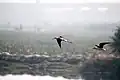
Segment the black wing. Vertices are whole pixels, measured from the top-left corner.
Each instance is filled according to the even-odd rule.
[[[103,42],[98,45],[100,46],[98,47],[103,48],[104,45],[106,44],[110,44],[112,42]]]
[[[60,48],[61,48],[61,40],[59,39],[57,39],[57,42]]]

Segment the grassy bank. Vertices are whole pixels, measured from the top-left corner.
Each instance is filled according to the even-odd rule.
[[[100,59],[90,60],[83,64],[83,66],[81,68],[80,73],[82,77],[86,80],[120,80],[120,58],[107,58],[103,59],[104,60]]]

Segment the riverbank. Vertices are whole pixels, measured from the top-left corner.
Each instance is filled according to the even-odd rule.
[[[44,76],[48,75],[54,77],[62,76],[63,77],[67,79],[79,79],[80,76],[79,71],[80,66],[81,62],[80,64],[82,58],[79,56],[74,56],[76,55],[69,57],[71,56],[56,56],[40,55],[18,55],[6,53],[1,53],[0,56],[0,75],[9,75],[7,74],[21,75],[25,74],[32,75],[36,76],[36,75],[40,76]]]

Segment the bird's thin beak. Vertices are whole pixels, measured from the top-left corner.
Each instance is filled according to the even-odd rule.
[[[52,38],[53,41],[55,38]]]

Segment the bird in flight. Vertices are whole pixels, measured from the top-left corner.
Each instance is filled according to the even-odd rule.
[[[112,43],[110,42],[102,42],[100,43],[98,44],[100,45],[95,45],[93,49],[103,50],[106,51],[106,48],[105,50],[104,45]]]
[[[55,39],[56,39],[59,46],[61,49],[61,43],[62,41],[70,43],[73,43],[69,41],[68,40],[61,36],[57,37],[52,38]]]

